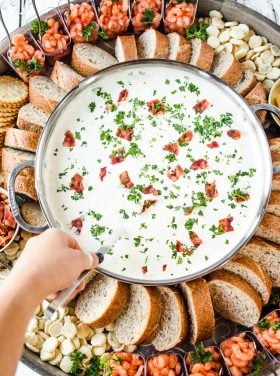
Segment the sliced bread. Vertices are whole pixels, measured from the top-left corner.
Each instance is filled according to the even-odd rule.
[[[137,49],[139,58],[144,58],[142,59],[150,58],[168,59],[169,49],[168,40],[167,36],[154,29],[150,28],[151,29],[146,29],[144,33],[139,37],[137,44]]]
[[[16,178],[15,182],[14,187],[16,193],[23,194],[34,200],[38,200],[38,197],[37,192],[35,188],[35,180],[33,176],[26,176],[18,175]],[[5,171],[4,176],[4,188],[8,190],[9,178],[9,173]]]
[[[207,71],[210,71],[213,63],[214,55],[214,49],[209,45],[208,45],[206,41],[202,41],[202,40],[197,38],[191,40],[192,52],[190,63],[191,64]]]
[[[54,83],[50,78],[43,76],[35,76],[30,78],[29,85],[29,99],[31,104],[40,109],[48,113],[51,113],[61,100],[65,96],[66,92]]]
[[[215,328],[215,321],[214,312],[210,295],[209,288],[206,282],[203,278],[199,278],[193,281],[181,284],[180,287],[184,296],[185,300],[187,304],[187,309],[189,317],[190,324],[189,335],[188,339],[190,343],[194,344],[207,339],[213,336]]]
[[[115,322],[114,327],[117,340],[125,345],[134,344],[147,343],[151,341],[155,335],[159,325],[161,316],[162,309],[161,296],[159,290],[155,288],[138,285],[130,285],[130,297],[122,313]]]
[[[266,89],[262,83],[258,83],[247,95],[245,98],[249,105],[253,105],[263,103],[267,103],[268,93]],[[264,124],[267,116],[267,111],[258,111],[257,113],[257,117],[258,117],[261,124]]]
[[[188,328],[187,313],[183,299],[179,291],[174,288],[165,286],[156,287],[160,292],[162,303],[162,313],[158,329],[155,336],[152,341],[152,343],[157,351],[165,351],[170,349],[176,346],[185,340],[187,334]]]
[[[223,270],[218,270],[211,274],[208,284],[214,309],[218,313],[225,318],[229,320],[248,327],[251,327],[258,322],[261,314],[262,302],[257,292],[243,279],[231,272]]]
[[[57,60],[54,66],[50,77],[53,81],[54,83],[60,87],[66,92],[70,91],[72,89],[81,82],[84,78],[84,77],[79,74],[68,65],[62,62]]]
[[[273,175],[272,182],[272,190],[275,191],[280,191],[280,174],[275,174],[277,175]]]
[[[71,64],[74,69],[81,75],[85,77],[89,76],[100,70],[112,65],[119,63],[114,57],[107,52],[100,48],[87,43],[76,43],[73,47]]]
[[[276,167],[280,165],[280,151],[272,151],[271,154],[273,166],[277,166]],[[276,176],[275,174],[274,176]]]
[[[84,291],[79,295],[75,305],[75,312],[80,321],[95,328],[101,328],[115,321],[122,311],[129,297],[129,287],[127,284],[100,274],[96,274],[86,287]]]
[[[185,38],[181,35],[175,32],[174,32],[167,35],[169,43],[169,52],[168,59],[175,60],[186,63],[189,63],[191,58],[191,45],[190,41]]]
[[[251,69],[244,69],[243,73],[241,77],[234,87],[234,88],[241,96],[245,96],[257,85],[257,81],[255,76]]]
[[[245,255],[261,266],[263,270],[267,273],[272,282],[272,286],[275,288],[280,288],[280,272],[279,274],[280,266],[280,246],[274,243],[267,241],[255,236],[246,244],[246,246],[241,249],[241,254]]]
[[[280,216],[280,192],[278,191],[272,191],[270,197],[270,198],[266,211],[268,213],[274,214],[278,216]]]
[[[241,63],[236,59],[235,58],[232,54],[226,53],[227,54],[222,54],[217,56],[214,60],[213,67],[213,74],[220,78],[221,79],[229,85],[233,86],[237,84],[237,83],[241,77],[243,72]]]
[[[272,283],[269,277],[265,271],[261,267],[261,266],[256,263],[246,256],[239,254],[234,257],[229,261],[223,265],[222,269],[226,270],[238,275],[249,283],[258,293],[262,300],[263,305],[267,304],[269,300],[271,292],[272,287]]]
[[[261,237],[267,240],[280,244],[280,217],[277,216],[273,214],[267,213],[266,213],[263,218],[263,219],[258,228],[256,232],[256,235]]]
[[[127,61],[136,60],[138,59],[137,47],[136,45],[135,36],[133,35],[125,35],[123,36],[118,36],[116,40],[115,47],[115,55],[118,61],[119,62],[123,62]]]
[[[8,172],[10,173],[15,167],[24,162],[32,160],[35,158],[35,154],[24,151],[17,150],[10,148],[3,148],[2,151],[2,169],[4,172]],[[34,169],[30,167],[28,167],[20,172],[20,175],[26,176],[30,176],[34,177]]]
[[[23,129],[29,131],[41,134],[47,122],[49,117],[49,113],[39,109],[30,103],[28,103],[19,110],[17,121],[17,126],[19,129]]]
[[[276,137],[276,138],[269,139],[269,145],[271,152],[275,152],[280,151],[280,137]]]
[[[33,152],[35,153],[37,148],[40,136],[40,134],[20,129],[15,128],[11,128],[7,130],[5,138],[5,146],[21,150]]]

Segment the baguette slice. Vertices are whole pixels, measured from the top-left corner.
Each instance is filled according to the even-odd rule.
[[[185,63],[189,63],[191,58],[191,45],[190,41],[186,39],[181,35],[175,32],[174,32],[167,35],[169,43],[169,52],[168,59],[180,61]]]
[[[241,77],[243,72],[241,63],[231,54],[226,53],[226,54],[219,55],[214,59],[213,70],[213,74],[217,76],[229,85],[233,86],[237,84],[237,83]]]
[[[118,61],[119,62],[123,62],[127,61],[136,60],[138,59],[137,47],[136,45],[135,36],[133,35],[126,35],[124,36],[118,36],[116,40],[115,47],[115,55]]]
[[[229,320],[250,328],[258,322],[261,314],[262,304],[261,300],[258,294],[247,282],[231,272],[223,270],[218,270],[210,275],[210,279],[208,283],[212,301],[215,311],[225,318]]]
[[[204,41],[200,39],[196,38],[191,40],[192,52],[190,63],[191,64],[207,71],[210,71],[213,63],[214,57],[214,49]]]
[[[14,187],[16,193],[23,194],[34,200],[38,200],[38,197],[37,192],[35,188],[35,180],[33,176],[24,176],[18,175],[16,178],[15,182]],[[9,177],[9,173],[5,171],[4,176],[4,189],[8,190]]]
[[[280,246],[274,243],[267,241],[255,236],[247,243],[245,247],[242,247],[241,254],[245,255],[260,265],[270,278],[272,282],[272,286],[275,288],[280,288],[280,272],[279,274],[280,266]]]
[[[34,159],[35,155],[32,153],[27,152],[13,149],[11,148],[3,148],[2,151],[2,170],[5,172],[9,172],[9,173],[17,166],[23,162],[29,161]],[[30,177],[30,176],[34,177],[34,169],[29,167],[20,172],[20,175]]]
[[[19,110],[17,121],[17,127],[24,130],[41,134],[48,120],[49,116],[49,114],[39,109],[30,103],[28,103]]]
[[[54,66],[50,77],[53,81],[54,83],[60,87],[66,92],[70,91],[72,89],[81,82],[84,78],[84,77],[79,74],[75,71],[68,65],[62,62],[57,60]]]
[[[280,217],[277,216],[273,214],[267,213],[266,212],[263,219],[256,232],[256,235],[261,237],[267,240],[280,244]]]
[[[161,296],[159,291],[155,288],[138,285],[130,285],[130,297],[120,317],[116,320],[114,325],[116,337],[119,342],[126,345],[131,344],[137,344],[150,342],[155,335],[159,325],[162,309]]]
[[[179,291],[174,288],[165,286],[156,287],[160,293],[162,301],[162,313],[158,329],[156,334],[152,341],[152,343],[157,351],[165,351],[170,349],[176,346],[185,340],[187,333],[188,329],[187,312],[184,303],[183,299]]]
[[[168,40],[167,36],[163,34],[158,31],[151,28],[152,29],[146,29],[144,33],[139,37],[137,44],[138,56],[143,59],[150,58],[154,58],[167,59],[169,51],[168,46]]]
[[[129,287],[127,284],[100,274],[96,274],[94,277],[79,296],[76,302],[75,308],[75,312],[80,321],[95,328],[101,328],[113,322],[121,313],[129,297]]]
[[[213,336],[215,328],[215,321],[214,312],[210,295],[209,288],[206,282],[203,278],[199,278],[193,281],[181,284],[180,287],[183,293],[186,302],[190,321],[189,342],[194,344],[207,339]]]
[[[279,152],[280,150],[280,137],[276,137],[276,138],[269,139],[269,145],[271,152]]]
[[[272,182],[272,190],[275,191],[280,191],[280,174],[275,174],[277,175],[273,175]]]
[[[276,167],[280,165],[280,151],[272,151],[271,154],[273,166],[277,166]]]
[[[29,99],[31,104],[40,109],[46,112],[51,113],[58,104],[66,94],[66,92],[55,84],[50,78],[42,76],[35,76],[30,78],[29,85]]]
[[[239,254],[223,265],[222,269],[226,270],[238,275],[249,283],[258,293],[262,300],[263,305],[267,304],[269,300],[271,292],[272,286],[271,280],[265,271],[261,267],[261,266],[256,263],[246,256]]]
[[[5,138],[5,146],[6,146],[17,149],[26,151],[33,152],[35,153],[37,148],[40,136],[40,134],[28,131],[15,128],[11,128],[7,130]]]
[[[280,192],[278,191],[272,191],[270,197],[270,198],[266,212],[271,214],[275,214],[276,216],[280,216]]]
[[[247,95],[245,98],[249,105],[253,105],[263,103],[267,103],[268,93],[266,89],[262,83],[258,83]],[[258,117],[261,124],[264,124],[267,116],[267,111],[258,111],[257,113],[257,117]]]
[[[257,85],[257,81],[255,76],[253,72],[249,69],[244,69],[243,74],[239,80],[234,87],[234,88],[241,96],[245,96]]]
[[[76,43],[73,48],[71,65],[79,74],[85,77],[89,76],[100,70],[112,65],[117,64],[118,61],[111,55],[107,52],[100,48],[87,43]]]

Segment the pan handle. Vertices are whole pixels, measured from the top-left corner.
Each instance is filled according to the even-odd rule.
[[[261,103],[259,104],[258,104],[250,106],[251,110],[255,113],[258,111],[263,110],[265,110],[271,113],[272,113],[280,118],[280,109],[277,107],[273,105],[266,103]]]
[[[34,168],[35,164],[35,160],[30,160],[32,161],[27,161],[22,163],[16,167],[14,168],[9,177],[8,192],[9,199],[11,207],[12,213],[17,222],[21,228],[28,232],[38,234],[44,231],[50,227],[47,224],[41,227],[37,227],[29,225],[26,221],[22,218],[19,206],[16,199],[15,186],[15,181],[18,174],[24,169],[28,167]]]

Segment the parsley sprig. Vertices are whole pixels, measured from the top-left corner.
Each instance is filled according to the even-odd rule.
[[[29,72],[38,71],[41,69],[41,65],[40,62],[37,61],[35,57],[31,57],[33,58],[27,62],[20,59],[17,59],[13,60],[13,64],[16,69],[19,69],[23,71]]]
[[[39,29],[39,21],[35,20],[31,22],[30,26],[30,30],[35,37],[38,37],[39,35],[40,30]],[[43,36],[48,29],[50,28],[47,22],[42,20],[43,21],[40,21],[41,32],[41,36]]]
[[[88,25],[89,26],[84,26],[82,30],[83,39],[86,41],[89,41],[90,36],[91,38],[92,32],[96,29],[96,25],[94,22]]]
[[[154,11],[150,8],[149,7],[145,9],[143,13],[143,19],[142,17],[141,22],[145,24],[149,24],[153,22],[155,15]]]
[[[202,363],[204,364],[212,361],[212,355],[211,351],[206,351],[203,344],[198,344],[195,348],[195,352],[191,353],[191,360],[193,364]]]
[[[197,38],[205,41],[208,37],[208,34],[206,30],[208,26],[209,25],[199,22],[199,24],[188,29],[186,29],[186,35],[188,39],[193,39]]]

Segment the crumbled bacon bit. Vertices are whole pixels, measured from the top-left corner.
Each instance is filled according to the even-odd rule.
[[[79,218],[72,220],[70,226],[73,229],[75,229],[75,233],[78,235],[80,234],[83,226],[83,220],[80,216]]]
[[[158,201],[156,200],[144,200],[143,208],[142,209],[141,213],[144,213],[146,211]]]
[[[207,144],[207,147],[212,148],[210,149],[217,148],[219,147],[219,143],[217,141],[213,140],[211,143]]]
[[[112,165],[113,164],[117,164],[120,163],[124,161],[124,155],[122,150],[121,150],[117,152],[116,153],[109,156],[111,160]]]
[[[235,140],[239,140],[241,137],[241,131],[237,130],[229,130],[228,132],[227,130],[227,135],[231,138]]]
[[[206,169],[208,168],[208,164],[207,160],[203,159],[200,159],[196,161],[191,164],[190,169],[196,170],[197,169]]]
[[[143,274],[147,273],[148,271],[148,267],[147,266],[143,266],[142,269]]]
[[[99,176],[101,181],[103,181],[105,176],[106,176],[107,172],[107,167],[102,167],[101,169],[100,167],[100,172]]]
[[[178,155],[179,151],[179,142],[174,142],[176,143],[171,143],[164,146],[163,149],[163,150],[168,151],[175,154],[176,155]]]
[[[129,90],[125,89],[121,91],[119,95],[118,102],[118,103],[123,102],[127,99],[128,95],[128,91]]]
[[[116,133],[117,137],[122,138],[128,141],[131,141],[132,139],[132,138],[134,131],[132,128],[122,129],[118,128],[117,132]]]
[[[190,130],[187,131],[183,134],[180,136],[178,140],[179,144],[184,143],[188,143],[192,141],[193,137],[193,132]]]
[[[129,176],[128,171],[123,171],[125,172],[122,172],[119,176],[121,184],[125,186],[127,188],[132,188],[134,185]]]
[[[78,193],[82,193],[84,191],[83,178],[82,176],[77,173],[72,177],[71,182],[70,189],[71,189],[77,192]]]
[[[144,187],[143,193],[146,194],[152,194],[156,196],[158,195],[158,190],[156,189],[151,185],[147,186],[145,189]]]
[[[226,217],[228,218],[220,219],[219,222],[219,228],[223,230],[225,232],[229,232],[234,231],[234,229],[231,225],[232,221],[233,221],[233,217]]]
[[[74,136],[72,132],[71,131],[68,131],[65,133],[65,137],[63,142],[63,146],[68,147],[74,147],[76,144]]]
[[[188,250],[188,248],[183,245],[182,242],[181,242],[177,240],[176,241],[176,252],[181,253],[188,254],[186,255],[191,255],[192,253],[192,252]]]
[[[210,106],[210,103],[205,99],[202,100],[194,105],[193,109],[197,112],[202,113]]]
[[[1,220],[0,227],[0,249],[6,246],[12,238],[14,235],[16,227],[17,226],[16,221],[11,212],[9,201],[7,196],[3,194],[0,194],[0,222]]]
[[[179,165],[177,165],[174,170],[170,170],[167,174],[167,175],[171,180],[175,182],[176,181],[181,177],[179,176],[183,176],[185,172],[184,172],[183,168]]]
[[[158,99],[154,99],[154,100],[147,102],[147,105],[149,109],[149,113],[150,112],[154,115],[163,115],[165,112],[165,104],[159,100]]]
[[[206,196],[211,202],[214,198],[218,197],[218,192],[217,190],[215,181],[211,183],[206,182],[205,185],[205,190]]]
[[[242,193],[242,195],[235,195],[233,194],[235,202],[237,203],[241,203],[249,200],[250,199],[250,195],[246,193]]]
[[[203,242],[195,232],[191,231],[189,233],[190,239],[195,248],[198,248]]]
[[[162,270],[165,271],[166,271],[167,267],[167,264],[165,264],[162,266]]]

